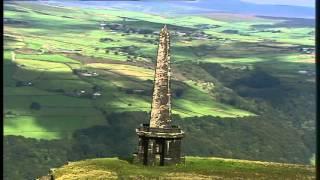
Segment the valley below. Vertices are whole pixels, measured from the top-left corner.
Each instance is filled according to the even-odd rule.
[[[275,18],[255,16],[239,16],[226,13],[216,13],[196,15],[167,16],[115,8],[100,8],[55,4],[43,2],[4,2],[4,64],[4,179],[31,179],[46,174],[50,168],[59,167],[70,161],[79,161],[63,167],[57,173],[58,179],[69,175],[76,176],[79,167],[94,173],[82,178],[99,177],[102,171],[108,171],[114,178],[137,176],[140,171],[144,177],[151,177],[153,173],[168,172],[168,177],[183,176],[192,177],[194,173],[199,173],[199,179],[213,176],[219,178],[245,177],[273,179],[279,177],[298,179],[302,177],[314,179],[315,129],[315,32],[313,20],[298,18]],[[171,37],[172,87],[172,104],[173,124],[180,125],[187,135],[182,144],[184,154],[188,157],[186,161],[187,167],[177,167],[173,172],[163,168],[146,170],[141,167],[132,167],[128,162],[112,157],[127,158],[135,151],[137,140],[135,130],[139,125],[150,120],[151,100],[159,32],[165,23],[168,27]],[[210,160],[210,157],[240,159],[298,164],[299,168],[289,165],[284,167],[276,165],[244,165],[239,162],[220,160]],[[74,164],[75,170],[67,174],[63,173]],[[98,168],[96,174],[90,170]]]

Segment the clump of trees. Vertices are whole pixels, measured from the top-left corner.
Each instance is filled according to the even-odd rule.
[[[221,32],[224,32],[222,33],[233,34],[238,34],[240,32],[237,30],[225,30]]]
[[[133,94],[133,89],[127,89],[125,90],[126,94]]]
[[[174,96],[178,98],[182,97],[183,93],[184,93],[184,89],[182,88],[178,88],[174,90]]]
[[[99,42],[112,42],[115,41],[111,38],[101,38],[100,37]]]
[[[277,78],[261,70],[256,70],[253,72],[248,76],[240,79],[235,80],[237,84],[241,84],[249,87],[256,88],[269,88],[280,85],[280,80]]]
[[[147,29],[139,29],[138,32],[138,34],[152,34],[153,32],[153,30]]]
[[[30,109],[35,110],[40,110],[41,109],[41,105],[37,102],[32,102],[30,105]]]

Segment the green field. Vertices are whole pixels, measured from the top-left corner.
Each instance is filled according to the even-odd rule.
[[[15,69],[5,80],[12,83],[5,88],[5,113],[10,115],[5,115],[5,134],[23,135],[27,137],[44,138],[59,138],[67,136],[75,129],[88,127],[105,122],[100,111],[117,112],[136,110],[150,111],[150,95],[128,94],[126,90],[143,90],[148,91],[152,90],[153,70],[153,64],[156,53],[156,41],[159,35],[139,33],[139,28],[143,27],[154,32],[159,31],[163,24],[167,24],[172,32],[172,56],[173,66],[177,66],[175,73],[181,75],[173,78],[180,82],[176,85],[185,89],[182,97],[173,99],[173,113],[185,117],[208,115],[222,117],[232,117],[251,116],[256,114],[228,105],[217,102],[211,92],[202,85],[208,83],[201,77],[197,75],[198,71],[184,73],[179,64],[186,62],[231,64],[233,66],[240,66],[254,64],[258,62],[291,62],[312,63],[313,55],[304,55],[289,48],[293,46],[303,46],[312,45],[313,40],[305,41],[305,35],[311,28],[299,28],[295,29],[281,28],[281,34],[273,34],[252,29],[253,25],[277,23],[276,20],[257,19],[253,21],[239,21],[232,24],[207,17],[194,16],[178,17],[171,19],[158,16],[134,12],[127,12],[126,17],[135,19],[123,21],[122,11],[114,10],[67,8],[55,7],[25,2],[23,3],[9,3],[5,5],[5,16],[8,20],[4,27],[6,42],[4,55],[7,65]],[[85,97],[69,96],[73,91],[82,90],[92,94],[94,86],[101,86],[102,96],[96,99]],[[101,74],[97,77],[81,77],[71,72],[75,69],[85,69]],[[28,95],[20,94],[25,87],[14,87],[16,81],[33,82]],[[122,24],[124,29],[100,29],[99,25],[102,21],[115,24]],[[202,34],[206,34],[205,38],[198,35],[201,30],[197,27],[204,24],[208,26],[218,25],[218,28],[204,29]],[[44,107],[39,110],[30,110],[29,106],[33,101],[39,103]],[[69,128],[62,132],[58,132],[60,125],[67,123]],[[233,34],[224,32],[235,27],[240,33]],[[181,31],[191,34],[183,36],[174,34]],[[23,121],[28,124],[28,128],[17,124]],[[80,113],[76,113],[80,105],[85,109]],[[15,52],[15,58],[12,62],[11,52]],[[130,28],[137,32],[125,32]],[[67,105],[63,99],[69,99]],[[210,89],[214,91],[215,85]],[[266,42],[274,40],[278,42]],[[90,122],[86,121],[90,117]]]
[[[9,83],[5,89],[5,114],[14,114],[10,116],[5,115],[5,135],[11,134],[37,138],[59,138],[67,136],[75,129],[87,127],[103,123],[103,117],[100,111],[115,112],[137,110],[150,111],[150,96],[126,93],[128,89],[150,91],[152,87],[153,73],[153,62],[155,61],[157,33],[149,34],[139,33],[141,26],[153,32],[159,31],[163,24],[167,24],[172,32],[172,62],[178,67],[174,73],[179,74],[174,78],[181,83],[185,90],[182,97],[173,99],[173,113],[184,117],[209,115],[223,117],[230,117],[251,116],[256,114],[215,101],[213,95],[200,84],[208,83],[200,77],[196,75],[197,71],[193,72],[182,73],[183,69],[179,69],[179,64],[186,62],[231,64],[233,66],[251,65],[260,62],[297,62],[297,69],[299,63],[306,63],[313,64],[314,55],[303,55],[290,47],[295,46],[304,46],[313,45],[314,37],[306,39],[307,34],[312,28],[271,28],[267,30],[280,30],[281,33],[274,34],[253,29],[253,25],[278,23],[274,20],[257,18],[250,21],[241,20],[230,24],[226,21],[220,21],[210,17],[192,16],[169,18],[135,12],[126,12],[124,16],[135,20],[123,20],[123,11],[109,9],[71,8],[55,7],[42,4],[24,2],[22,3],[5,3],[4,18],[8,19],[4,26],[5,47],[4,56],[6,65],[12,67],[10,74],[6,75],[5,81]],[[66,98],[66,94],[81,90],[91,93],[94,86],[101,86],[102,96],[96,99],[73,96]],[[101,74],[97,77],[81,77],[72,73],[72,69],[85,69]],[[22,94],[24,87],[14,87],[17,81],[31,82],[34,84],[27,95]],[[121,24],[124,29],[100,29],[99,25],[101,21],[113,24]],[[37,111],[28,109],[32,102],[40,102],[43,108]],[[54,132],[64,123],[68,124],[69,128],[62,132]],[[202,30],[199,25],[209,26],[216,25],[216,28]],[[237,28],[238,33],[226,33],[226,30]],[[75,113],[80,106],[87,109],[81,113]],[[28,124],[28,128],[17,124],[23,121]],[[175,35],[179,31],[189,33],[189,35]],[[11,52],[15,52],[15,58],[12,62]],[[198,37],[201,30],[205,37]],[[128,28],[136,32],[127,32]],[[57,117],[49,113],[54,111]],[[62,99],[68,99],[68,104]],[[85,119],[90,118],[90,123]],[[56,101],[53,106],[52,100]],[[213,92],[215,87],[211,87]]]
[[[131,155],[138,141],[134,130],[138,125],[149,122],[155,63],[160,29],[166,24],[171,34],[172,89],[172,100],[173,124],[180,125],[187,135],[182,144],[184,154],[191,156],[218,157],[270,161],[287,163],[314,164],[315,154],[315,29],[310,25],[305,25],[305,19],[288,19],[247,16],[225,13],[199,14],[186,14],[174,16],[162,16],[154,14],[114,8],[75,6],[56,6],[46,2],[6,2],[4,4],[4,59],[3,63],[4,77],[4,128],[5,174],[4,179],[31,179],[46,173],[50,167],[59,167],[65,162],[104,157],[119,157]],[[57,170],[56,175],[59,179],[84,178],[109,177],[120,178],[156,177],[160,174],[170,178],[177,177],[207,179],[232,179],[236,178],[251,179],[314,179],[314,167],[295,165],[221,160],[216,158],[204,158],[188,157],[185,166],[162,167],[154,168],[136,166],[115,158],[97,159],[72,163]]]
[[[93,159],[76,162],[71,162],[59,168],[55,169],[53,174],[55,179],[59,180],[66,179],[138,179],[156,179],[160,177],[167,179],[315,179],[314,173],[316,169],[312,166],[306,166],[291,164],[286,164],[266,162],[250,161],[231,159],[191,157],[187,157],[185,164],[165,167],[148,167],[130,164],[126,161],[115,158],[109,158]]]

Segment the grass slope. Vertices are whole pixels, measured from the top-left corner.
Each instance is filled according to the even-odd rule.
[[[166,23],[171,33],[171,55],[173,75],[173,114],[178,114],[181,118],[175,116],[174,123],[181,124],[188,134],[187,154],[248,159],[261,159],[282,162],[308,163],[309,159],[315,151],[314,118],[314,54],[302,52],[300,48],[313,48],[315,43],[314,27],[302,25],[298,20],[286,20],[255,18],[248,20],[248,18],[188,15],[177,17],[165,17],[137,12],[131,12],[113,9],[99,9],[80,7],[60,7],[49,5],[44,2],[11,2],[5,1],[4,9],[4,135],[20,135],[28,138],[14,136],[6,146],[11,151],[5,156],[10,168],[5,169],[9,179],[27,179],[47,171],[46,167],[55,166],[53,162],[65,162],[68,158],[63,147],[65,139],[75,137],[76,146],[69,151],[76,157],[87,158],[97,157],[97,152],[107,156],[117,156],[130,153],[137,142],[134,130],[138,124],[148,122],[152,90],[153,70],[157,47],[158,32]],[[238,79],[253,83],[265,82],[264,78],[254,78],[251,74],[259,67],[279,80],[281,86],[258,89],[233,85]],[[81,69],[99,73],[98,77],[84,77],[73,73],[73,69]],[[119,26],[122,28],[99,27],[102,22],[106,24]],[[114,160],[115,164],[132,167],[124,161]],[[33,103],[41,104],[41,109],[31,109]],[[90,96],[98,90],[102,95],[97,98]],[[74,95],[80,91],[86,91],[86,96]],[[18,86],[22,83],[32,82],[32,86]],[[16,59],[12,60],[11,51],[16,51]],[[188,158],[189,167],[195,168],[192,164],[193,160]],[[32,168],[35,163],[40,168],[37,172]],[[39,142],[46,151],[40,152]],[[184,174],[190,177],[194,172],[190,171]],[[25,139],[26,143],[15,140],[20,138]],[[121,176],[121,172],[112,171],[117,176]],[[144,111],[142,116],[134,111]],[[63,145],[55,145],[54,142],[61,142]],[[50,152],[50,158],[43,158]],[[204,173],[199,178],[209,176]],[[143,91],[135,94],[134,90]],[[150,32],[144,34],[142,30]],[[216,68],[220,64],[223,68]]]
[[[111,158],[93,159],[76,162],[72,162],[54,171],[54,176],[56,180],[69,179],[147,179],[173,179],[315,179],[315,170],[314,166],[309,166],[290,164],[286,164],[267,162],[252,161],[229,159],[217,158],[187,157],[185,164],[160,167],[147,167],[140,165],[135,165],[131,164],[126,161],[115,158]]]
[[[291,47],[302,46],[312,46],[314,42],[314,36],[308,34],[313,28],[305,28],[273,27],[272,25],[282,21],[258,18],[253,21],[242,20],[231,23],[223,19],[219,20],[203,16],[190,16],[171,18],[137,12],[131,12],[109,9],[58,7],[35,2],[16,2],[14,3],[5,3],[4,17],[6,21],[4,25],[5,51],[4,55],[5,61],[5,135],[9,134],[22,135],[28,137],[51,139],[65,137],[71,134],[74,130],[104,123],[105,119],[104,114],[112,112],[133,111],[150,111],[150,93],[146,95],[127,93],[127,90],[143,90],[147,92],[152,89],[153,71],[152,69],[156,53],[158,35],[153,33],[146,34],[127,32],[123,29],[113,30],[108,28],[100,29],[100,23],[105,22],[109,24],[120,24],[127,29],[143,30],[147,29],[157,32],[166,22],[172,33],[172,58],[173,66],[188,62],[196,63],[203,62],[230,64],[236,66],[252,65],[259,62],[263,62],[271,65],[275,63],[280,65],[274,68],[288,69],[286,62],[295,62],[290,71],[299,71],[301,64],[313,65],[314,56],[302,54]],[[215,84],[208,88],[202,85],[212,83],[214,76],[206,75],[203,71],[192,64],[187,66],[188,72],[179,67],[173,74],[180,74],[174,86],[186,90],[180,98],[173,97],[173,113],[183,117],[204,116],[235,117],[252,116],[256,114],[217,101],[212,93],[215,89]],[[95,86],[101,87],[102,96],[96,99],[85,97],[67,96],[73,92],[82,90],[92,94]],[[72,73],[72,69],[87,69],[98,73],[102,76],[89,78],[78,76]],[[33,87],[15,87],[18,81],[33,82]],[[30,110],[30,106],[33,101],[42,104],[41,110]],[[262,25],[271,25],[264,31],[255,26]],[[11,50],[16,52],[15,62],[11,61]],[[212,37],[199,39],[199,33],[205,34]],[[192,33],[188,35],[176,35],[177,31]],[[227,33],[231,29],[237,29],[238,33]],[[26,122],[28,126],[21,126],[18,122]],[[66,51],[77,51],[71,55]],[[62,127],[65,122],[68,128]],[[148,68],[140,64],[148,64]],[[24,95],[26,88],[29,93]],[[268,32],[278,30],[278,33]]]

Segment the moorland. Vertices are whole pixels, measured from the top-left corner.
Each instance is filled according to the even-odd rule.
[[[180,124],[187,134],[183,146],[186,155],[195,156],[207,156],[306,164],[314,163],[315,143],[315,66],[314,49],[315,37],[314,20],[298,18],[276,18],[215,13],[196,15],[166,16],[112,8],[89,8],[57,5],[48,3],[30,2],[5,2],[4,8],[4,145],[5,179],[33,178],[47,172],[49,168],[59,166],[66,162],[90,158],[124,156],[129,156],[134,150],[137,140],[134,130],[140,123],[148,121],[150,108],[153,78],[159,31],[166,24],[171,34],[172,82],[174,124]]]

